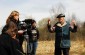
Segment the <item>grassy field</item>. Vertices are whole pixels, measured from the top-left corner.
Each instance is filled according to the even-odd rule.
[[[40,41],[38,42],[37,55],[54,55],[54,41]],[[71,44],[70,55],[85,55],[85,49],[84,42],[82,41],[71,41]]]

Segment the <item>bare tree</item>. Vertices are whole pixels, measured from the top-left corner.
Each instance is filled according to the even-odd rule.
[[[54,17],[61,13],[64,14],[66,11],[65,7],[62,3],[58,3],[58,4],[52,7],[50,11],[51,16],[55,16]]]

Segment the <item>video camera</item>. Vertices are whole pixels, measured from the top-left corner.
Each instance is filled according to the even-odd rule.
[[[27,35],[29,35],[30,31],[31,31],[33,19],[26,19],[24,20],[19,22],[18,27],[19,31],[20,30],[22,31],[18,32],[18,35],[24,35],[22,36]]]
[[[22,30],[29,29],[27,30],[31,29],[33,19],[26,19],[24,20],[19,22],[19,29]]]

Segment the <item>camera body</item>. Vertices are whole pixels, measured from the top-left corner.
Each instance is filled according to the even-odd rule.
[[[32,25],[32,20],[34,19],[26,19],[24,20],[19,22],[19,30],[22,30],[29,29],[27,30],[31,29]]]
[[[22,30],[22,32],[17,34],[20,36],[21,35],[22,37],[23,35],[25,39],[27,35],[29,38],[29,32],[30,32],[32,27],[32,23],[33,19],[26,19],[24,20],[19,22],[18,29],[21,30]]]

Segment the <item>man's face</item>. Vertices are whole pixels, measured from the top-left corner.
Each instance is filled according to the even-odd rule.
[[[62,17],[58,19],[60,23],[63,23],[64,21],[64,17]]]
[[[36,27],[36,22],[35,22],[31,25],[34,27]]]

